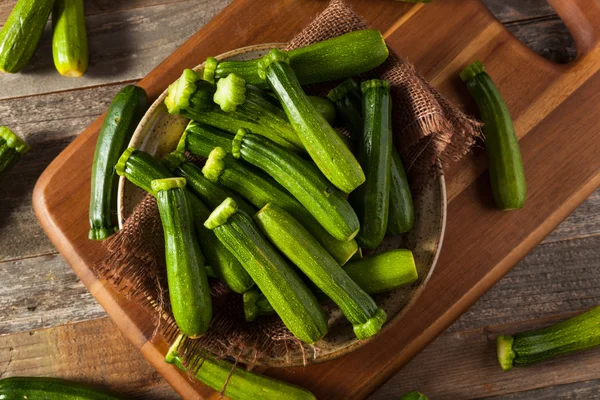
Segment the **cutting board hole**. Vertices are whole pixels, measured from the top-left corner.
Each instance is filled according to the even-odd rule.
[[[575,59],[576,55],[575,43],[566,26],[552,7],[548,4],[547,0],[529,0],[520,2],[499,0],[483,0],[492,13],[523,43],[537,53],[549,60],[561,64],[566,64]]]

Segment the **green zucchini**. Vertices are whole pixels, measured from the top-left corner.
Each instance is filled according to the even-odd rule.
[[[339,80],[366,72],[383,63],[387,58],[389,53],[384,40],[380,32],[376,30],[359,30],[297,49],[289,51],[290,63],[302,85]],[[248,61],[223,61],[218,63],[215,70],[215,77],[222,78],[234,73],[241,77],[249,84],[261,86],[265,86],[265,81],[260,75],[258,69],[259,60],[250,60]]]
[[[563,354],[583,350],[600,345],[600,305],[581,314],[549,327],[533,331],[521,333],[514,335],[500,335],[497,339],[497,354],[499,363],[503,370],[508,370],[515,366],[522,366],[540,361]]]
[[[316,342],[326,334],[328,326],[326,314],[315,297],[294,270],[267,240],[245,212],[238,212],[236,202],[229,197],[212,213],[205,223],[206,227],[214,230],[216,235],[239,260],[272,305],[288,329],[300,340],[310,344]]]
[[[36,400],[118,400],[121,398],[97,390],[83,384],[56,378],[40,377],[9,377],[0,380],[0,399],[13,400],[19,399]]]
[[[393,145],[391,155],[390,183],[389,206],[389,214],[387,228],[387,234],[396,235],[410,231],[414,224],[414,206],[409,184],[399,153]]]
[[[315,396],[307,390],[269,377],[253,373],[226,360],[218,360],[209,356],[192,358],[189,362],[193,365],[197,364],[191,371],[183,365],[183,361],[179,353],[179,348],[183,345],[185,340],[184,336],[180,335],[169,349],[165,359],[167,363],[172,364],[184,372],[192,373],[196,379],[232,400],[278,400],[282,399],[291,400],[316,400]]]
[[[282,110],[264,98],[264,95],[257,94],[258,88],[246,90],[244,102],[236,106],[235,111],[225,112],[213,101],[216,89],[215,85],[203,80],[192,70],[185,70],[181,77],[168,88],[168,97],[164,100],[170,114],[178,114],[195,121],[215,127],[234,134],[241,128],[251,129],[258,134],[262,135],[291,150],[298,151],[302,150],[302,143],[293,129]]]
[[[370,296],[366,293],[351,279],[331,256],[303,226],[287,212],[273,204],[269,203],[254,216],[254,220],[275,246],[289,259],[321,290],[338,305],[348,320],[352,323],[355,335],[360,339],[365,339],[378,333],[386,319],[386,314],[374,301]]]
[[[387,233],[393,235],[400,234],[411,230],[414,222],[414,207],[409,185],[404,168],[396,147],[392,146],[392,157],[390,173],[391,175],[389,201],[389,213],[387,227]],[[350,133],[352,142],[357,143],[363,135],[362,97],[360,86],[352,79],[348,79],[329,92],[328,98],[334,102],[339,116],[344,126]]]
[[[241,129],[236,136],[233,143],[232,154],[237,158],[241,158],[264,171],[290,192],[333,237],[339,240],[352,240],[359,231],[359,223],[356,214],[342,193],[327,180],[312,163],[293,153],[289,152],[265,138],[249,133]]]
[[[526,194],[526,184],[523,164],[518,141],[510,114],[506,105],[491,77],[485,72],[483,64],[479,61],[475,61],[461,72],[460,77],[465,82],[470,93],[477,104],[480,111],[481,118],[484,124],[483,131],[485,138],[485,148],[489,166],[489,172],[494,200],[498,207],[505,211],[522,208],[525,202]]]
[[[411,250],[397,249],[364,258],[351,261],[343,268],[347,275],[366,293],[370,295],[387,292],[417,281],[418,275],[414,259]],[[274,313],[273,308],[261,292],[256,288],[252,288],[243,294],[244,309],[247,321],[252,321],[256,316]],[[324,301],[329,299],[324,293],[317,291],[315,293],[318,299]]]
[[[203,157],[208,157],[210,153],[214,148],[219,147],[224,148],[229,154],[231,151],[232,143],[234,136],[229,133],[210,126],[199,123],[191,120],[181,138],[177,147],[177,151],[182,152],[189,151],[194,154]]]
[[[51,12],[54,4],[54,0],[18,0],[7,19],[0,33],[0,71],[10,73],[15,73],[20,71],[29,61],[35,52]]]
[[[401,396],[399,400],[429,400],[429,398],[421,393],[417,391],[411,391]],[[400,1],[411,2],[430,2],[430,0],[402,0]]]
[[[204,266],[204,259],[199,247],[193,223],[192,212],[187,193],[184,189],[186,182],[184,178],[168,178],[151,181],[151,188],[156,194],[158,207],[164,231],[167,275],[170,302],[173,315],[180,331],[191,338],[198,338],[207,331],[212,317],[210,290]]]
[[[216,237],[212,231],[204,227],[204,222],[211,213],[203,202],[186,189],[193,214],[194,222],[202,253],[210,265],[205,269],[213,270],[216,277],[230,287],[234,292],[243,293],[255,284],[238,261]],[[130,182],[156,197],[156,193],[151,187],[151,180],[174,177],[172,173],[147,153],[130,148],[122,154],[115,168],[118,175],[125,176]]]
[[[289,56],[280,50],[274,49],[262,59],[260,73],[264,73],[267,81],[280,100],[287,116],[307,152],[324,175],[334,186],[346,193],[350,193],[365,181],[365,175],[355,157],[336,131],[329,125],[325,119],[315,108],[308,99],[296,77],[294,70],[289,66]]]
[[[336,121],[336,109],[334,103],[328,99],[318,96],[308,96],[309,101],[314,107],[325,119],[330,125],[334,125]]]
[[[217,147],[211,153],[203,171],[205,177],[212,176],[213,181],[241,195],[259,209],[270,203],[277,205],[291,214],[300,221],[303,225],[336,260],[340,265],[344,265],[357,251],[358,247],[355,240],[345,241],[338,240],[331,236],[309,212],[292,196],[273,179],[257,170],[252,168],[228,155],[224,149]]]
[[[176,175],[186,179],[188,188],[212,210],[213,210],[227,198],[232,197],[241,209],[250,215],[255,213],[256,209],[240,197],[227,191],[220,186],[212,182],[204,176],[201,168],[186,159],[183,153],[176,151],[166,155],[161,161],[171,171]]]
[[[384,239],[387,228],[389,212],[389,196],[390,192],[392,136],[391,115],[391,99],[388,81],[383,80],[370,80],[362,83],[363,101],[364,128],[358,149],[358,158],[367,176],[367,181],[352,194],[350,201],[359,218],[361,229],[357,236],[357,241],[361,247],[373,249],[379,246]]]
[[[80,77],[86,72],[88,65],[88,47],[85,22],[84,8],[84,4],[83,0],[55,0],[55,3],[52,17],[53,27],[52,46],[54,63],[56,68],[61,75],[69,77]]]
[[[130,85],[120,90],[113,100],[107,112],[97,140],[91,174],[91,189],[89,215],[91,228],[89,232],[89,240],[103,240],[118,230],[115,223],[116,209],[116,200],[115,191],[117,181],[115,171],[115,166],[120,156],[125,149],[132,135],[148,106],[148,100],[145,90],[139,87]]]
[[[30,150],[30,146],[25,141],[20,138],[6,126],[0,126],[0,178],[17,163],[21,156]]]

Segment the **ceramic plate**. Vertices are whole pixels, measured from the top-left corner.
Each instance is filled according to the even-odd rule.
[[[413,251],[419,276],[419,281],[391,292],[375,296],[375,301],[387,312],[388,320],[384,328],[394,320],[398,319],[412,306],[423,290],[433,271],[440,251],[445,227],[446,215],[446,191],[443,176],[414,198],[415,208],[415,223],[412,231],[404,235],[387,238],[379,251],[395,248],[407,248]],[[132,138],[129,146],[148,152],[158,158],[174,149],[188,122],[184,117],[169,115],[163,102],[167,94],[166,90],[152,105],[140,123]],[[329,311],[329,331],[325,338],[313,345],[309,361],[318,362],[341,356],[364,344],[366,340],[359,340],[354,336],[351,325],[336,307]],[[139,189],[121,177],[118,192],[118,214],[120,227],[145,194]],[[244,60],[258,58],[280,44],[266,44],[246,47],[222,54],[218,59]],[[262,360],[264,364],[274,366],[303,365],[303,353],[291,353],[288,359],[277,358]],[[202,64],[194,69],[202,70]]]

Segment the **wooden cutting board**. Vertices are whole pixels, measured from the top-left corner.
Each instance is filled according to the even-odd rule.
[[[600,3],[596,0],[549,1],[570,29],[578,48],[577,60],[568,66],[555,65],[536,55],[518,41],[493,17],[479,0],[437,0],[430,4],[409,5],[390,0],[350,0],[356,11],[383,34],[395,52],[414,63],[418,71],[445,95],[469,112],[476,110],[457,74],[473,59],[480,59],[496,82],[512,114],[520,141],[527,177],[528,197],[525,209],[507,213],[495,209],[491,198],[485,160],[480,149],[467,156],[455,170],[447,174],[449,206],[445,241],[435,274],[413,309],[373,341],[351,354],[336,360],[304,368],[268,369],[265,373],[307,387],[321,399],[357,399],[365,397],[405,364],[457,318],[591,193],[600,185]],[[53,161],[38,181],[34,193],[34,207],[41,224],[52,241],[80,278],[129,339],[184,398],[218,398],[217,394],[162,362],[168,344],[161,341],[151,343],[152,324],[150,316],[96,279],[89,268],[106,254],[101,244],[87,241],[90,168],[101,116]],[[326,6],[326,1],[308,0],[236,0],[139,83],[154,99],[187,67],[195,66],[209,56],[247,45],[289,40]]]

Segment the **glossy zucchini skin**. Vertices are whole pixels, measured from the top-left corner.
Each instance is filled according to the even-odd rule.
[[[485,138],[485,146],[493,195],[498,208],[505,211],[522,208],[525,204],[526,194],[526,183],[524,169],[518,141],[509,111],[499,91],[491,78],[485,71],[481,62],[476,61],[461,72],[461,79],[465,82],[470,93],[478,106],[481,118],[484,124],[483,131]]]
[[[414,224],[414,206],[409,182],[404,169],[402,161],[395,147],[392,144],[391,157],[389,205],[389,212],[387,228],[387,234],[396,235],[410,231]]]
[[[298,79],[302,85],[339,80],[371,70],[384,62],[389,54],[385,41],[379,31],[366,29],[353,32],[297,49],[289,51],[290,64],[296,72]],[[258,60],[250,60],[248,61],[223,61],[218,64],[216,70],[216,77],[225,77],[231,73],[235,73],[245,79],[247,83],[264,87],[265,83],[258,73]]]
[[[300,340],[310,344],[316,342],[326,334],[328,327],[326,314],[313,294],[294,270],[268,241],[246,213],[232,210],[233,214],[227,215],[219,221],[220,225],[213,228],[216,235],[237,258],[270,302],[288,329]],[[209,221],[213,219],[220,219],[223,209],[235,208],[235,202],[229,199],[215,210],[205,225],[210,228]]]
[[[52,47],[54,63],[56,68],[61,75],[69,77],[80,77],[85,73],[88,67],[88,49],[83,0],[55,0],[52,19],[53,25]]]
[[[187,150],[198,156],[204,157],[208,157],[210,153],[214,148],[219,147],[224,148],[229,154],[231,151],[232,143],[234,135],[211,126],[202,124],[192,120],[188,125],[178,145],[178,151],[183,152]]]
[[[600,345],[600,305],[581,314],[549,327],[533,331],[521,333],[514,335],[500,335],[497,339],[498,360],[503,370],[508,370],[515,366],[522,366],[534,363],[563,354],[583,350]]]
[[[185,372],[193,372],[195,378],[209,387],[233,400],[279,400],[283,399],[290,400],[316,400],[315,396],[307,390],[269,377],[253,373],[242,367],[225,360],[218,360],[208,356],[203,359],[193,360],[198,362],[199,366],[192,371],[185,368],[178,349],[184,339],[181,335],[172,346],[166,356],[165,361]]]
[[[148,100],[145,90],[136,86],[130,85],[124,87],[115,97],[107,112],[97,140],[91,174],[91,189],[89,215],[91,228],[89,232],[89,239],[96,240],[103,240],[116,231],[118,227],[115,223],[116,209],[116,190],[117,176],[115,172],[115,166],[122,153],[126,148],[133,133],[148,107]]]
[[[370,295],[387,292],[418,281],[418,274],[412,252],[405,249],[395,249],[365,258],[350,261],[345,265],[344,270],[349,277],[366,293]],[[252,288],[243,294],[244,308],[247,321],[252,321],[256,316],[270,314],[274,312],[269,302],[257,288]],[[315,291],[317,298],[322,301],[330,300],[323,292]]]
[[[289,152],[265,138],[241,130],[234,141],[233,155],[239,152],[240,158],[261,169],[269,175],[296,198],[325,229],[336,239],[346,241],[353,239],[358,232],[360,226],[356,214],[342,193],[327,180],[312,163],[295,154]]]
[[[8,377],[0,380],[0,398],[8,400],[14,399],[43,400],[118,400],[122,398],[105,393],[96,390],[82,384],[61,379],[42,377]]]
[[[29,61],[33,55],[36,49],[51,12],[54,4],[54,0],[18,0],[0,32],[0,71],[4,72],[13,73],[19,72]]]
[[[357,251],[358,247],[355,240],[343,241],[335,239],[321,225],[292,195],[271,178],[261,171],[235,159],[230,155],[221,158],[222,164],[216,175],[218,175],[217,182],[221,185],[239,194],[250,202],[258,209],[262,208],[269,203],[279,206],[301,221],[303,226],[308,230],[340,265],[344,265]],[[215,157],[214,149],[210,157]]]
[[[365,182],[365,175],[359,163],[339,135],[314,107],[303,90],[292,67],[288,64],[285,53],[273,49],[263,60],[263,66],[266,79],[272,89],[276,93],[291,124],[309,155],[322,173],[333,185],[345,193],[349,193]]]
[[[273,204],[267,204],[254,216],[254,220],[270,240],[291,261],[322,291],[338,305],[348,320],[352,323],[355,335],[360,339],[365,339],[378,333],[386,319],[386,313],[379,308],[372,298],[357,285],[331,256],[305,228],[287,212]]]
[[[157,190],[157,202],[165,237],[165,249],[170,303],[174,318],[181,332],[191,338],[199,337],[207,331],[212,317],[212,309],[209,285],[204,266],[204,259],[197,240],[192,216],[192,212],[187,193],[183,187],[174,186],[173,188],[162,190]],[[185,179],[179,178],[168,178],[168,179],[152,181],[153,189],[156,182],[182,180],[185,187]]]
[[[212,231],[204,227],[204,221],[210,216],[210,211],[205,204],[186,188],[193,215],[194,223],[202,252],[217,278],[228,285],[234,292],[243,293],[255,284],[238,261],[216,237]],[[118,174],[124,176],[132,183],[156,197],[156,193],[151,187],[151,180],[173,177],[173,173],[147,153],[128,148],[127,153],[120,159],[116,169]]]
[[[325,119],[330,125],[334,125],[336,121],[336,109],[334,104],[329,99],[317,96],[308,96],[309,101],[315,108]]]
[[[362,136],[364,122],[362,115],[362,97],[360,85],[350,77],[329,92],[328,97],[335,105],[336,113],[344,127],[349,131],[351,139],[355,144]]]
[[[22,155],[30,151],[30,147],[24,140],[20,138],[6,126],[0,126],[0,178],[10,170],[18,161]]]
[[[364,124],[363,133],[357,151],[359,160],[367,176],[367,181],[352,194],[350,201],[359,218],[361,229],[356,238],[359,245],[364,248],[374,249],[380,245],[386,233],[389,214],[389,198],[390,190],[392,153],[391,99],[388,82],[380,80],[371,80],[362,83]]]

